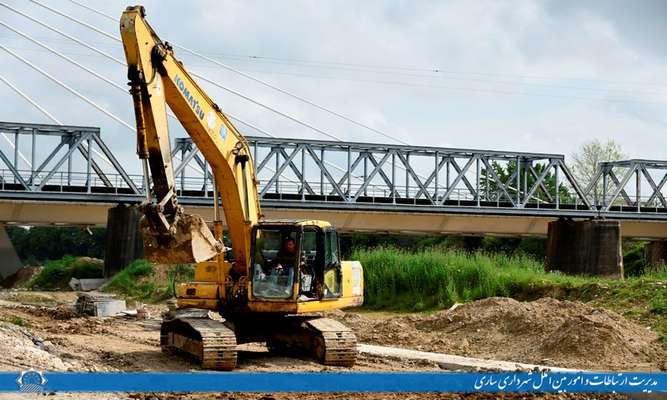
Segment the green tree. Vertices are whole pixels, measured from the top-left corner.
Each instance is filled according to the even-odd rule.
[[[571,165],[572,171],[580,186],[584,189],[590,185],[597,171],[599,162],[611,161],[615,161],[627,158],[627,155],[623,152],[620,144],[610,139],[605,142],[595,139],[583,144],[579,152],[572,155],[573,162]],[[602,183],[600,180],[592,190],[592,194],[597,200],[602,191]]]
[[[96,228],[84,229],[77,227],[57,227],[39,226],[28,228],[13,226],[6,226],[7,232],[19,256],[24,264],[32,264],[41,263],[48,260],[57,260],[67,255],[103,258],[105,245],[105,228]]]
[[[492,161],[491,166],[493,170],[500,180],[505,186],[507,193],[512,197],[512,201],[516,199],[517,190],[516,177],[512,177],[516,169],[516,162],[512,161],[508,162],[505,167],[496,161]],[[538,188],[531,197],[531,202],[535,201],[550,202],[549,196],[555,198],[556,188],[556,182],[554,173],[550,171],[545,176],[543,183],[549,195],[548,197],[542,188]],[[488,185],[488,190],[491,195],[489,200],[496,200],[495,194],[499,195],[503,194],[498,185],[491,172],[488,173],[488,180],[486,179],[487,173],[487,169],[482,169],[481,174],[482,178],[480,184],[481,191],[485,193]],[[532,188],[536,180],[534,176],[530,173],[526,174],[522,173],[520,177],[520,189],[522,201],[525,197],[524,186],[529,190]],[[562,203],[572,202],[573,199],[567,187],[563,183],[559,183],[559,196]],[[546,165],[541,163],[532,164],[533,169],[538,177],[544,172]],[[500,198],[507,201],[506,196]]]

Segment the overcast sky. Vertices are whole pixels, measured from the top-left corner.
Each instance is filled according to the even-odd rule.
[[[186,46],[414,145],[423,145],[572,154],[584,142],[593,138],[618,140],[628,155],[635,158],[667,159],[664,136],[667,119],[667,54],[664,40],[667,35],[667,1],[171,1],[145,0],[148,20],[162,39]],[[132,132],[0,50],[0,73],[66,124],[101,126],[104,139],[123,160],[135,160]],[[388,143],[392,141],[181,51],[176,53],[187,68],[346,140]],[[65,62],[0,25],[0,43],[44,69],[134,126],[130,96]],[[0,21],[19,29],[125,87],[126,69],[0,6]],[[326,139],[320,135],[231,94],[202,83],[223,109],[279,136]],[[27,0],[0,0],[22,11],[123,60],[121,44],[76,24]],[[0,121],[51,122],[0,81]],[[66,0],[36,0],[118,37],[118,24]],[[126,2],[90,1],[99,11],[118,19]],[[240,125],[246,134],[260,134]],[[182,130],[174,129],[175,136],[183,136]]]

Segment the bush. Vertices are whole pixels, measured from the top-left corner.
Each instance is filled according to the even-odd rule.
[[[144,277],[149,277],[155,272],[152,264],[145,260],[141,259],[135,261],[127,267],[116,274],[101,290],[110,291],[122,294],[126,296],[143,300],[148,299],[155,289],[155,283],[149,280],[140,279]]]
[[[16,316],[12,317],[11,317],[9,321],[10,323],[21,327],[30,329],[32,326],[30,322],[20,317]]]
[[[31,281],[28,285],[31,289],[54,290],[70,290],[68,283],[72,278],[83,279],[99,278],[103,278],[103,263],[99,260],[87,258],[78,258],[66,256],[61,259],[47,262],[41,272],[35,277]]]
[[[83,229],[76,227],[62,227],[38,226],[27,229],[17,226],[7,226],[6,229],[11,241],[24,265],[38,265],[48,260],[57,260],[69,255],[103,258],[104,254],[106,232],[104,228],[95,228]]]
[[[645,255],[647,242],[638,241],[640,242],[631,242],[630,248],[624,252],[623,259],[624,272],[625,276],[638,276],[644,274],[646,264]]]
[[[130,265],[115,275],[101,290],[105,291],[118,293],[128,297],[143,301],[151,301],[155,302],[164,300],[174,296],[174,289],[177,282],[188,281],[194,279],[194,266],[186,264],[181,264],[169,266],[154,266],[146,260],[136,260]]]

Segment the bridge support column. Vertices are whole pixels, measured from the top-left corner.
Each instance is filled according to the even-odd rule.
[[[598,275],[619,278],[623,279],[623,261],[621,245],[620,221],[609,221],[595,220],[583,221],[557,220],[549,223],[545,264],[545,271],[559,271],[570,274],[577,274]]]
[[[108,278],[126,267],[135,260],[143,257],[143,243],[139,225],[141,214],[139,210],[135,207],[119,205],[108,210],[107,220],[106,241],[104,264],[104,276]]]
[[[0,264],[0,281],[1,281],[20,270],[23,266],[9,237],[6,231],[4,224],[0,224],[0,260],[3,260]]]
[[[646,266],[647,270],[653,270],[662,264],[667,263],[667,241],[664,240],[660,241],[655,241],[649,242],[646,248],[645,258],[646,262]]]

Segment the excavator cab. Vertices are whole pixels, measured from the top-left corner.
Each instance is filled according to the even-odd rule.
[[[301,223],[266,223],[258,225],[253,231],[252,286],[252,300],[288,300],[301,302],[336,298],[341,296],[341,267],[337,232],[326,223],[319,221],[309,221]]]

